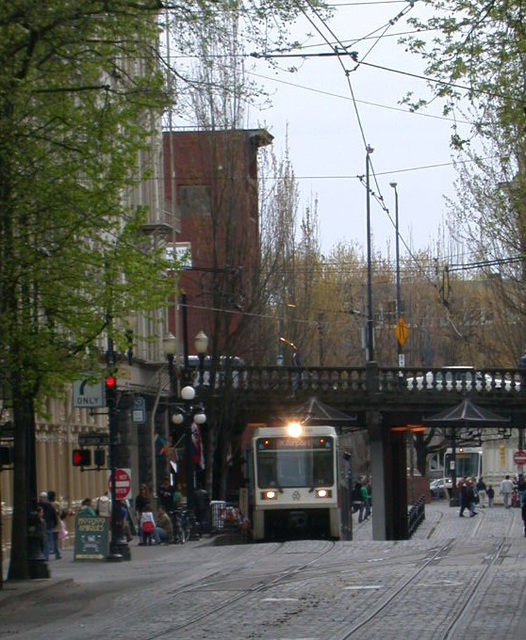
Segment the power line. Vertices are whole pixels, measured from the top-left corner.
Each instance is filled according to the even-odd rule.
[[[382,104],[364,100],[356,99],[357,103],[403,113],[409,115],[413,115],[462,124],[473,124],[469,121],[438,115],[425,113]],[[247,74],[256,77],[311,92],[348,101],[353,99],[346,96],[288,81],[275,78],[252,72],[247,72]]]

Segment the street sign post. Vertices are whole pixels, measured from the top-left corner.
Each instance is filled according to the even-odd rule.
[[[132,420],[134,424],[144,424],[146,421],[146,405],[145,398],[141,396],[135,397],[134,405],[132,411]]]
[[[396,327],[395,332],[396,337],[401,347],[403,346],[407,338],[408,334],[408,328],[404,321],[402,317],[400,317],[399,321]]]
[[[90,408],[90,409],[103,407],[105,406],[105,402],[103,390],[103,383],[89,384],[87,380],[73,382],[73,405],[77,408]]]
[[[126,500],[131,498],[131,469],[125,469],[117,468],[115,471],[116,484],[115,495],[115,500]],[[108,481],[108,490],[112,495],[111,474],[109,474]]]
[[[109,434],[105,433],[90,432],[85,434],[78,434],[78,443],[80,447],[89,446],[109,446]]]
[[[526,451],[521,450],[517,450],[514,454],[513,458],[514,462],[516,465],[521,467],[525,465],[526,463]]]

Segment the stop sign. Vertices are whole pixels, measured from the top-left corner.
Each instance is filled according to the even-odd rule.
[[[116,500],[125,500],[131,498],[131,476],[130,469],[125,469],[117,468],[115,471],[116,484],[115,495]],[[111,472],[108,479],[108,489],[110,493],[112,493]]]
[[[526,452],[522,450],[517,450],[514,454],[513,458],[514,462],[517,466],[524,466],[526,463]]]

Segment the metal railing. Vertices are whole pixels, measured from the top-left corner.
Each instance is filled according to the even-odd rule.
[[[425,519],[425,497],[423,496],[413,505],[412,505],[408,512],[408,535],[410,539],[414,533],[420,525]]]

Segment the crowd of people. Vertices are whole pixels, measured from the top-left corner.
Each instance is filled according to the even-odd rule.
[[[495,490],[491,484],[487,486],[482,476],[477,480],[474,478],[463,478],[458,482],[457,489],[459,499],[460,509],[459,516],[464,518],[464,513],[467,509],[471,518],[477,515],[476,507],[485,508],[492,508],[494,504],[495,494]],[[522,518],[524,522],[524,532],[526,537],[526,480],[522,474],[518,474],[517,478],[513,479],[507,474],[498,486],[498,493],[502,498],[503,504],[505,509],[510,509],[513,505],[522,509]]]
[[[174,486],[169,475],[166,475],[158,488],[156,500],[151,496],[147,484],[142,484],[132,506],[128,506],[128,501],[119,501],[117,505],[118,524],[129,543],[137,534],[141,546],[168,544],[174,541],[174,529],[172,517],[176,510],[185,509],[187,503],[183,486]],[[34,540],[34,555],[46,560],[54,555],[57,560],[61,559],[60,542],[68,536],[66,521],[67,515],[74,515],[73,511],[62,509],[54,491],[40,492],[35,511],[31,514],[30,523],[31,536]],[[110,530],[113,515],[111,499],[107,491],[95,500],[89,497],[84,498],[77,513],[77,517],[102,517],[106,519]],[[199,497],[204,491],[195,491],[196,509],[208,508],[208,504],[199,506]]]
[[[180,490],[175,488],[170,481],[170,476],[165,476],[158,490],[158,505],[155,511],[152,505],[153,501],[147,484],[141,485],[134,502],[134,518],[132,518],[126,501],[119,501],[118,505],[119,523],[128,542],[132,541],[132,531],[138,535],[140,546],[147,545],[169,543],[173,538],[173,528],[171,519],[169,514],[182,503],[182,496]],[[87,498],[83,500],[79,512],[79,516],[88,517],[105,517],[108,521],[108,528],[111,524],[112,512],[111,500],[107,493],[94,500]]]

